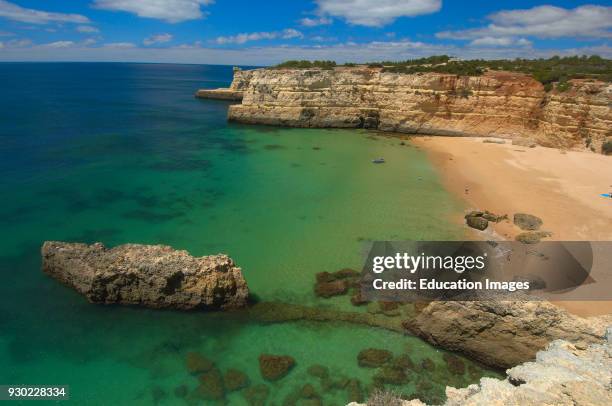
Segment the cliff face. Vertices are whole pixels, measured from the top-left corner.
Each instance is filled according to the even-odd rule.
[[[527,75],[503,72],[488,72],[482,76],[466,77],[438,73],[404,74],[384,72],[377,68],[355,67],[329,70],[313,69],[261,69],[236,73],[231,89],[242,92],[242,103],[230,106],[228,119],[245,123],[306,127],[369,128],[385,131],[438,135],[514,137],[529,137],[543,145],[578,149],[589,147],[599,151],[604,140],[612,134],[612,118],[611,107],[612,85],[597,81],[573,80],[571,89],[565,92],[545,92],[541,84]]]

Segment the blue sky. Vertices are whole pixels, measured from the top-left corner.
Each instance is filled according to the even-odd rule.
[[[351,61],[398,60],[445,53],[464,58],[546,57],[556,54],[597,54],[612,58],[612,48],[607,45],[612,38],[612,1],[545,1],[375,0],[314,0],[308,1],[238,0],[0,0],[0,61],[129,61],[267,65],[290,59],[333,59],[339,62]]]

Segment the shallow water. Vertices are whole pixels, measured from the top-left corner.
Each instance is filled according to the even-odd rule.
[[[358,367],[356,357],[360,350],[370,347],[391,349],[396,356],[407,352],[417,365],[427,357],[437,365],[435,373],[416,369],[407,384],[389,389],[439,399],[445,384],[464,385],[490,373],[464,359],[470,370],[459,377],[448,372],[441,352],[418,339],[386,330],[337,322],[299,322],[266,324],[244,314],[187,313],[95,305],[40,273],[39,249],[43,240],[101,241],[110,246],[128,242],[166,244],[198,255],[225,252],[241,266],[252,292],[261,301],[277,301],[349,311],[368,311],[352,307],[347,297],[316,299],[313,293],[314,273],[361,266],[363,245],[366,240],[460,239],[464,232],[447,219],[462,208],[442,187],[424,153],[398,140],[359,130],[288,129],[227,124],[225,102],[193,99],[192,94],[199,87],[222,87],[231,81],[231,66],[109,64],[0,64],[0,80],[4,85],[0,100],[0,184],[3,190],[0,265],[0,384],[70,384],[72,404],[183,404],[203,401],[192,396],[198,378],[189,375],[184,364],[187,351],[197,351],[214,361],[222,372],[235,367],[247,373],[253,385],[263,383],[256,361],[260,353],[290,354],[298,364],[284,379],[268,385],[270,392],[266,404],[282,404],[290,393],[311,382],[326,405],[347,403],[346,389],[325,391],[320,381],[305,372],[312,363],[329,367],[333,378],[358,378],[364,389],[369,389],[375,371]],[[242,392],[226,394],[226,404],[247,404]],[[173,393],[178,386],[187,385],[190,393],[184,400]],[[372,158],[385,156],[385,165],[372,165]]]

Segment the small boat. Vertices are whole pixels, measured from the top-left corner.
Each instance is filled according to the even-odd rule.
[[[603,197],[610,198],[612,198],[612,193],[604,194],[606,193],[600,195]]]
[[[379,158],[372,160],[372,163],[378,164],[382,163],[386,163],[385,162],[384,158]]]

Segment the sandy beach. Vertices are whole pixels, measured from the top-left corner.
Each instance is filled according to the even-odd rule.
[[[413,137],[412,143],[426,151],[438,169],[447,188],[463,199],[470,209],[487,210],[500,215],[507,214],[510,219],[493,225],[483,234],[503,239],[512,239],[522,231],[511,222],[513,214],[519,212],[530,213],[543,219],[542,230],[552,232],[551,240],[584,240],[601,241],[612,240],[612,199],[601,197],[601,193],[609,193],[612,189],[612,157],[588,152],[566,151],[541,147],[530,148],[513,145],[508,141],[504,144],[486,143],[480,138],[436,137]],[[586,316],[612,313],[612,302],[564,302],[559,304],[574,313]],[[483,232],[475,231],[474,238],[482,238]]]

